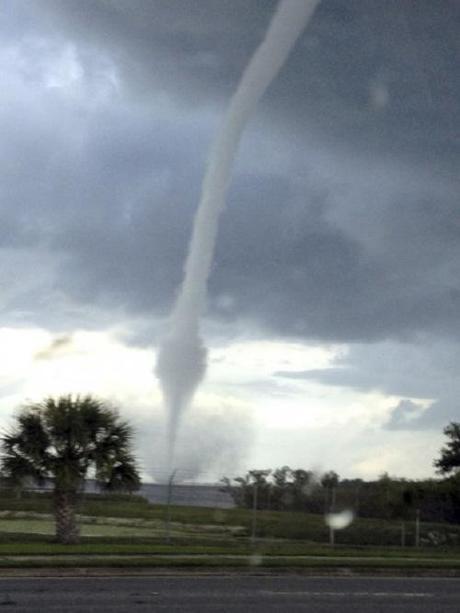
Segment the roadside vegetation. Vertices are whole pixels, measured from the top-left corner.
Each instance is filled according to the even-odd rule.
[[[193,544],[204,540],[209,544],[239,545],[250,540],[254,515],[251,509],[216,509],[197,507],[171,506],[169,510],[170,524],[166,525],[166,507],[162,505],[151,505],[143,498],[136,495],[92,494],[83,496],[77,509],[82,538],[118,539],[131,537],[147,541],[163,542],[167,536],[180,544]],[[0,542],[12,534],[53,536],[52,510],[53,506],[53,497],[51,493],[24,492],[19,499],[14,491],[3,489],[0,493]],[[318,543],[327,544],[329,540],[329,530],[322,515],[281,511],[257,511],[256,522],[256,540],[260,542],[271,541],[297,541],[303,548]],[[403,540],[408,550],[414,550],[415,538],[415,522],[361,518],[357,518],[348,528],[336,532],[336,546],[378,547],[399,547]],[[420,524],[420,543],[422,547],[439,548],[460,547],[460,526],[444,523],[422,522]]]
[[[222,483],[233,496],[238,506],[230,509],[153,505],[141,496],[133,494],[140,483],[135,461],[130,451],[131,429],[110,407],[90,397],[80,398],[62,397],[26,407],[18,417],[16,427],[3,437],[2,469],[5,477],[0,493],[0,567],[58,566],[68,568],[83,566],[143,567],[160,566],[215,567],[327,567],[445,569],[460,572],[460,526],[446,521],[433,521],[433,517],[445,519],[445,509],[457,513],[459,476],[454,472],[460,463],[456,454],[460,428],[452,423],[445,431],[450,440],[436,465],[443,474],[455,473],[443,481],[430,481],[428,486],[384,476],[375,483],[341,481],[337,473],[329,472],[318,481],[311,472],[285,467],[272,471],[251,471],[244,477]],[[324,518],[325,513],[351,508],[360,513],[346,529],[334,531],[333,539]],[[82,485],[91,463],[102,490],[100,494],[84,494]],[[24,488],[31,481],[51,484],[52,491],[31,491]],[[428,503],[437,491],[438,511]],[[379,511],[371,518],[370,500]]]

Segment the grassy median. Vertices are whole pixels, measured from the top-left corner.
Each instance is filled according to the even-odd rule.
[[[253,513],[244,509],[206,509],[194,507],[170,507],[170,530],[166,530],[165,507],[151,505],[143,498],[136,496],[85,496],[79,507],[82,535],[81,544],[70,546],[53,543],[52,499],[50,495],[29,494],[19,498],[15,496],[0,496],[0,568],[92,568],[96,567],[119,568],[209,568],[286,569],[327,568],[432,570],[457,572],[460,568],[460,547],[456,546],[460,532],[459,527],[445,524],[421,524],[425,547],[397,547],[400,537],[401,522],[385,522],[380,520],[358,519],[348,529],[336,534],[336,547],[328,546],[328,531],[321,516],[296,513],[262,511],[257,514],[257,539],[253,542],[249,537]],[[410,527],[406,526],[406,543],[411,543]]]

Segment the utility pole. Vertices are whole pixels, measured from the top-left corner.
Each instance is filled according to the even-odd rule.
[[[256,537],[256,531],[257,513],[258,491],[258,486],[257,482],[255,482],[253,488],[253,506],[252,521],[251,540],[254,544]]]
[[[403,520],[401,523],[401,547],[403,547],[404,549],[406,542],[406,538],[405,523]]]
[[[333,546],[335,545],[335,531],[331,524],[329,527],[329,537],[330,545]]]
[[[176,473],[175,469],[171,474],[168,480],[167,489],[166,513],[165,525],[165,529],[166,543],[170,543],[171,536],[170,534],[171,514],[170,505],[171,507],[172,491],[173,481]]]
[[[336,500],[336,488],[333,484],[331,491],[331,501],[330,514],[333,514],[335,512]],[[335,545],[335,530],[330,523],[329,528],[329,535],[330,545],[333,546]]]
[[[416,510],[415,531],[415,547],[419,547],[420,545],[420,508]]]

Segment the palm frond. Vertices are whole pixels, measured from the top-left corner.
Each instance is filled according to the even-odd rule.
[[[42,402],[26,405],[17,417],[15,427],[1,438],[1,467],[6,478],[14,480],[19,484],[27,477],[39,482],[50,476],[54,478],[56,488],[78,491],[90,468],[94,467],[99,481],[110,489],[124,489],[133,490],[139,488],[140,480],[134,458],[131,454],[132,430],[128,423],[120,420],[117,411],[106,403],[89,395],[72,397],[68,395],[55,398],[47,397]]]

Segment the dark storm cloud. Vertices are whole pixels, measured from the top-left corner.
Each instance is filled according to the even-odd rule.
[[[361,302],[371,294],[384,275],[381,265],[368,259],[360,245],[327,222],[324,215],[327,204],[324,193],[309,193],[307,202],[292,195],[287,181],[273,177],[246,177],[241,179],[229,198],[229,205],[222,224],[221,238],[217,249],[215,271],[211,286],[216,293],[228,293],[235,300],[236,308],[265,323],[269,328],[288,335],[327,338],[331,336],[373,334],[369,329],[364,332],[362,318],[365,304],[358,315],[354,302]]]
[[[46,0],[36,15],[43,28],[56,29],[72,40],[109,54],[117,63],[129,88],[135,89],[136,94],[150,94],[159,86],[164,87],[185,103],[192,101],[208,102],[211,96],[227,97],[235,85],[254,46],[262,37],[276,2],[272,0],[233,0],[216,3],[212,1],[189,2],[181,0],[156,0],[149,2],[134,0],[128,3],[117,1],[68,0],[64,4],[58,0]]]
[[[336,341],[372,341],[387,338],[410,338],[421,330],[455,337],[460,324],[460,229],[455,179],[452,175],[455,147],[451,131],[458,118],[458,79],[454,78],[458,45],[455,33],[458,4],[446,0],[434,11],[430,2],[323,1],[313,22],[265,99],[257,125],[247,137],[241,154],[270,148],[289,163],[278,170],[276,160],[247,171],[242,164],[235,174],[221,228],[210,288],[210,314],[223,320],[248,319],[273,334]],[[4,61],[5,103],[0,108],[1,247],[10,249],[46,249],[53,262],[52,290],[74,304],[143,317],[167,313],[179,283],[209,143],[216,126],[215,108],[222,108],[266,25],[275,4],[267,0],[118,2],[46,0],[42,3],[8,2],[7,25],[0,26],[4,50],[21,49]],[[83,74],[71,94],[44,85],[48,68],[70,44]],[[38,300],[36,285],[17,294],[8,309],[35,310],[37,318],[56,321],[60,312],[46,310],[54,297]],[[308,175],[317,142],[336,151],[339,162],[326,162],[326,179]],[[386,163],[413,165],[412,183],[395,185]],[[380,185],[362,187],[369,169],[367,157],[383,171]],[[339,166],[358,150],[362,158],[349,175]],[[304,137],[314,128],[315,140]],[[110,81],[113,68],[118,85]]]
[[[315,190],[310,184],[308,194],[293,194],[288,181],[273,177],[241,177],[232,192],[223,222],[211,287],[217,293],[229,293],[242,310],[282,334],[332,340],[371,340],[412,336],[416,331],[430,330],[440,334],[456,334],[460,308],[460,297],[457,271],[460,260],[459,226],[456,222],[457,196],[451,193],[415,193],[410,196],[391,194],[384,217],[374,221],[383,237],[379,244],[376,239],[371,249],[330,222],[328,216],[334,194]]]
[[[451,161],[457,145],[453,134],[459,118],[458,100],[459,84],[457,69],[459,58],[458,28],[460,21],[460,10],[456,0],[443,0],[434,7],[430,0],[413,3],[397,0],[357,0],[345,3],[340,0],[323,0],[314,19],[267,97],[266,110],[276,110],[277,121],[285,121],[297,130],[314,129],[339,141],[355,141],[362,150],[386,149],[396,153],[417,154],[435,159],[441,156]],[[233,0],[189,2],[178,0],[92,2],[88,0],[46,1],[43,6],[43,22],[58,28],[73,39],[108,53],[121,69],[126,83],[139,94],[148,94],[162,87],[184,104],[208,103],[213,99],[225,100],[232,91],[250,54],[262,36],[276,2],[265,0]]]
[[[161,310],[172,301],[173,292],[179,283],[195,205],[198,198],[199,178],[204,158],[196,155],[196,149],[204,151],[202,136],[194,134],[194,128],[178,133],[176,126],[153,123],[147,131],[139,125],[129,125],[119,129],[114,126],[99,141],[96,127],[94,150],[88,149],[86,163],[91,163],[93,184],[85,184],[86,197],[81,209],[53,238],[53,246],[71,254],[63,269],[63,287],[76,299],[83,294],[86,300],[99,300],[106,304],[115,303],[136,311]],[[86,181],[85,169],[76,169],[75,182]],[[180,140],[185,136],[191,144],[185,148]]]

